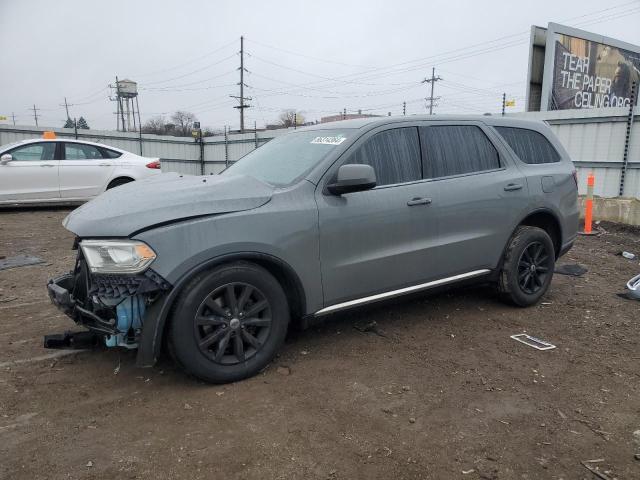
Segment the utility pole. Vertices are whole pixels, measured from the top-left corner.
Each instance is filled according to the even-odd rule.
[[[240,103],[240,105],[233,107],[240,110],[240,133],[244,133],[244,109],[250,107],[250,105],[246,104],[244,100],[253,100],[249,97],[244,97],[244,87],[246,86],[244,82],[244,72],[247,71],[244,67],[244,38],[242,35],[240,38],[240,65],[239,69],[240,73],[240,80],[239,84],[240,88],[240,96],[235,96],[231,95],[230,97],[238,99]]]
[[[294,118],[293,122],[294,126],[294,130],[297,129],[297,112],[294,112]]]
[[[38,118],[37,111],[40,110],[36,108],[35,104],[34,103],[33,108],[34,116],[36,127],[38,127]]]
[[[436,77],[435,74],[435,66],[432,69],[432,75],[430,79],[424,79],[422,83],[431,83],[431,91],[429,99],[427,99],[429,102],[429,115],[433,115],[434,102],[441,97],[434,97],[434,83],[443,79],[440,76]]]
[[[347,110],[348,109],[344,108],[342,116],[343,120],[347,119],[346,118],[347,112]]]
[[[406,101],[404,101],[403,104],[403,116],[406,116]]]
[[[631,133],[633,129],[634,117],[634,108],[636,104],[636,97],[638,97],[638,92],[640,85],[638,82],[632,82],[629,110],[626,125],[626,133],[623,154],[623,164],[621,168],[621,172],[619,188],[619,196],[623,197],[625,184],[625,178],[627,171],[630,147]]]
[[[116,80],[117,104],[117,108],[119,111],[121,117],[122,129],[123,132],[127,131],[126,129],[124,115],[121,99],[119,85],[118,78],[116,75]]]
[[[141,122],[139,105],[138,98],[137,94],[135,98],[136,102],[136,107],[138,118],[138,122],[139,130],[138,128],[139,134],[139,140],[140,154],[142,157],[143,153],[143,147],[142,130],[142,126]]]
[[[12,114],[13,126],[17,125],[16,124],[15,114],[13,111]]]
[[[503,93],[502,100],[502,116],[506,115],[505,114],[506,102],[506,93]]]
[[[70,119],[69,111],[68,107],[69,107],[66,97],[64,97],[64,104],[59,106],[63,106],[65,107],[67,119]]]

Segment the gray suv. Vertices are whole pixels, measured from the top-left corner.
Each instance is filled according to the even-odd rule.
[[[185,372],[210,382],[232,382],[256,374],[274,358],[293,322],[304,326],[327,314],[405,294],[468,281],[494,283],[505,299],[520,307],[536,303],[549,287],[557,258],[570,249],[576,236],[578,219],[576,170],[563,147],[543,123],[494,117],[413,116],[337,122],[294,131],[270,141],[214,177],[167,174],[112,189],[72,212],[63,225],[76,235],[77,260],[71,272],[50,281],[47,288],[53,302],[79,324],[103,337],[107,346],[137,348],[137,364],[151,367],[165,346]]]

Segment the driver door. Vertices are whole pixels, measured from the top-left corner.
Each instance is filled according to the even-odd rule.
[[[398,127],[375,132],[362,139],[339,160],[339,165],[364,163],[372,166],[376,172],[377,186],[369,190],[332,196],[320,186],[315,194],[319,212],[320,255],[325,307],[343,302],[418,284],[431,279],[434,246],[437,241],[438,226],[435,206],[436,200],[433,182],[422,181],[422,167],[417,127]],[[326,181],[330,184],[335,173],[329,172]]]
[[[4,164],[0,164],[0,202],[43,201],[52,201],[60,198],[58,174],[59,163],[55,156],[57,141],[37,142],[19,146],[4,153],[12,155],[12,160]]]

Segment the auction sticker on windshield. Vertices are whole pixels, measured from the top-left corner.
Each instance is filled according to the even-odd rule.
[[[319,136],[314,138],[310,143],[313,144],[337,145],[339,145],[345,141],[347,138],[341,135],[335,136]]]

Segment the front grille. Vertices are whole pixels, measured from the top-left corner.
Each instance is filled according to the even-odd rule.
[[[131,276],[107,275],[94,275],[93,278],[92,293],[104,298],[109,298],[109,299],[135,295],[138,291],[140,286],[146,278],[141,276]]]

